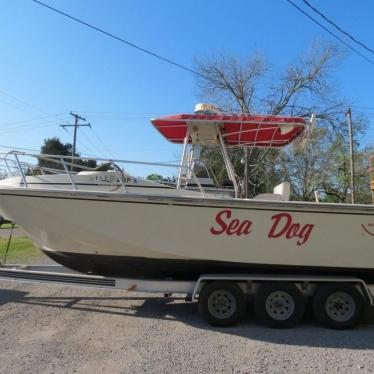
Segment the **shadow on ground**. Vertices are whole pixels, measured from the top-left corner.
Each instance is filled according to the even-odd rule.
[[[209,325],[198,315],[196,303],[185,303],[182,298],[145,297],[129,296],[107,297],[91,297],[79,296],[79,290],[75,290],[77,296],[57,297],[45,296],[41,297],[31,296],[26,292],[15,290],[0,289],[0,308],[9,303],[36,305],[51,308],[65,309],[112,315],[121,315],[136,318],[148,318],[182,322],[190,326],[207,331],[214,331],[259,341],[296,346],[300,346],[370,350],[374,349],[374,314],[372,310],[367,316],[365,323],[353,330],[347,331],[338,331],[325,328],[315,323],[309,311],[302,325],[291,330],[279,330],[263,327],[256,321],[250,307],[247,318],[235,327],[225,328],[216,328]],[[121,306],[121,301],[126,301],[126,305]]]
[[[26,292],[15,290],[0,289],[0,307],[5,304],[9,303],[13,303],[22,302],[27,298],[28,293]]]

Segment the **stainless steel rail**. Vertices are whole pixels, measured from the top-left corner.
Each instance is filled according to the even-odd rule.
[[[77,185],[74,180],[74,176],[78,173],[70,169],[85,171],[96,171],[96,168],[91,168],[84,165],[77,164],[77,160],[88,161],[96,161],[97,163],[110,164],[117,177],[118,181],[123,189],[124,193],[129,193],[128,189],[125,182],[124,174],[124,170],[117,165],[133,165],[154,166],[166,168],[174,168],[179,171],[184,169],[186,174],[191,175],[199,190],[202,196],[206,196],[205,192],[194,171],[188,166],[168,163],[148,162],[130,160],[84,157],[78,157],[44,154],[38,154],[15,151],[10,151],[0,156],[0,170],[2,166],[10,176],[19,175],[21,179],[20,187],[28,188],[27,175],[28,170],[33,169],[38,170],[43,174],[66,174],[73,190],[78,190]],[[56,168],[50,167],[46,167],[39,165],[39,159],[56,165]],[[32,158],[38,161],[35,165],[28,161],[21,161],[21,157],[28,159]],[[176,189],[184,189],[179,184]],[[72,163],[74,159],[74,164]]]

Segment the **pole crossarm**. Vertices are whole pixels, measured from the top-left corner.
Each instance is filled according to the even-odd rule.
[[[92,124],[88,123],[79,124],[79,120],[84,121],[88,121],[83,117],[78,114],[71,112],[70,111],[70,115],[74,117],[74,124],[62,124],[59,126],[63,128],[70,127],[74,127],[73,141],[72,158],[71,163],[74,164],[74,157],[76,153],[76,151],[77,131],[79,127],[90,127],[91,129],[91,125]],[[73,166],[71,166],[71,170],[73,170]]]

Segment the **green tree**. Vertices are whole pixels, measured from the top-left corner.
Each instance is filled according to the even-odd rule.
[[[173,177],[165,177],[159,174],[155,173],[151,174],[150,174],[145,178],[148,180],[156,182],[173,183],[177,182],[176,181],[176,179],[173,175]]]
[[[351,184],[350,173],[350,163],[348,142],[342,138],[338,138],[331,146],[324,167],[331,172],[330,178],[324,178],[321,183],[322,190],[326,196],[327,201],[342,203],[350,203],[351,199],[350,182]],[[373,152],[373,148],[369,147],[362,149],[355,145],[354,159],[355,167],[355,174],[354,178],[355,184],[355,203],[367,204],[372,202],[370,186],[369,163],[369,157]]]
[[[163,181],[164,179],[164,177],[163,176],[159,174],[153,173],[154,174],[149,174],[146,178],[147,180],[156,181],[156,182],[159,181]]]
[[[44,139],[44,143],[41,147],[41,154],[48,155],[53,155],[72,156],[72,145],[69,143],[62,143],[58,137],[54,137],[52,138]],[[59,162],[55,162],[49,158],[47,159],[39,158],[38,165],[42,167],[50,168],[55,169],[63,169],[63,165]],[[74,164],[90,168],[94,168],[98,165],[95,160],[89,160],[75,159]],[[78,171],[82,169],[78,167],[74,167],[72,171]],[[73,155],[78,158],[81,156],[78,152]],[[67,163],[71,161],[66,159]],[[44,156],[47,158],[49,156]]]

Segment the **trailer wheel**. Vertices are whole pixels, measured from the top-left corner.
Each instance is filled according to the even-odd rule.
[[[262,283],[255,294],[254,305],[255,312],[260,322],[269,327],[276,328],[291,328],[298,324],[301,320],[304,314],[306,304],[306,300],[302,293],[293,283]]]
[[[244,293],[236,283],[227,281],[215,281],[205,285],[199,294],[198,304],[200,313],[208,323],[214,326],[222,326],[224,327],[233,325],[240,321],[244,315],[246,310],[246,302]]]
[[[355,286],[348,284],[327,284],[320,287],[314,296],[313,303],[314,314],[317,320],[329,327],[335,329],[349,329],[355,327],[361,320],[363,314],[365,302],[362,296]]]

